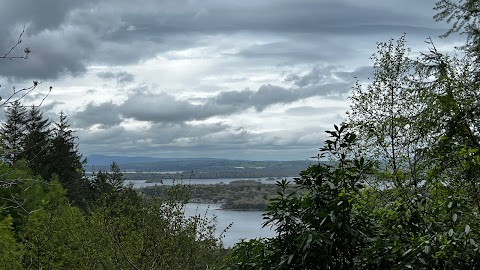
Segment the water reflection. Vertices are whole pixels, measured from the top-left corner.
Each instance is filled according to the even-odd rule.
[[[224,210],[220,209],[220,204],[203,204],[189,203],[186,205],[185,214],[190,217],[196,213],[202,215],[207,212],[207,217],[217,216],[217,228],[216,235],[219,236],[223,229],[227,228],[231,222],[233,223],[231,228],[225,233],[223,240],[225,247],[231,247],[242,239],[250,239],[262,237],[271,237],[275,236],[275,231],[269,227],[262,228],[263,220],[262,216],[263,212],[259,211],[246,211]]]

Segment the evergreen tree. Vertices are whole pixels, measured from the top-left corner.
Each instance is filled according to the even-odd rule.
[[[36,105],[26,112],[26,132],[23,145],[24,149],[22,157],[26,160],[29,166],[35,174],[41,175],[47,178],[46,171],[46,165],[48,162],[47,157],[51,135],[50,120],[43,117],[43,114]]]
[[[116,162],[112,162],[110,166],[110,172],[106,171],[107,172],[99,171],[98,173],[94,178],[92,184],[95,190],[99,194],[110,194],[119,193],[124,187],[124,177],[122,172],[120,168]]]
[[[23,150],[23,141],[25,134],[25,118],[26,110],[17,99],[16,101],[12,102],[10,107],[6,111],[6,122],[2,126],[0,132],[2,137],[3,145],[3,160],[12,165],[21,158]]]
[[[53,136],[51,144],[50,159],[50,172],[58,174],[60,182],[63,183],[67,182],[71,179],[76,178],[81,176],[83,171],[82,156],[78,150],[78,145],[76,142],[76,138],[71,129],[66,116],[63,112],[61,112],[59,122],[54,124]]]
[[[58,175],[59,181],[67,191],[67,197],[80,207],[85,209],[87,203],[92,200],[92,188],[89,182],[84,176],[83,166],[85,162],[82,157],[78,149],[78,145],[72,129],[71,129],[66,116],[63,112],[61,112],[59,122],[54,124],[53,136],[48,157],[48,163],[46,171],[47,176],[46,179],[51,179],[52,175],[54,174]]]

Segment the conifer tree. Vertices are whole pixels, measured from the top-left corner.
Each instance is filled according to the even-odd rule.
[[[8,107],[5,113],[6,115],[6,121],[2,126],[0,131],[1,137],[2,135],[3,151],[2,155],[4,161],[11,165],[13,164],[21,158],[24,149],[22,144],[24,139],[25,133],[25,118],[26,110],[18,100],[12,102],[10,107]]]
[[[58,123],[54,123],[53,136],[48,157],[48,166],[47,173],[51,179],[53,174],[58,175],[59,181],[67,191],[67,197],[78,206],[85,209],[87,203],[92,200],[92,188],[89,182],[84,176],[83,166],[85,162],[78,149],[78,145],[72,129],[71,129],[66,116],[62,111]]]
[[[49,148],[51,135],[50,120],[43,117],[43,113],[36,106],[32,106],[30,110],[27,111],[26,116],[26,132],[23,145],[24,146],[23,157],[27,162],[29,166],[35,174],[41,175],[47,178],[45,165],[48,163],[48,150]]]
[[[74,178],[81,176],[83,168],[82,163],[82,156],[78,150],[78,145],[75,140],[76,139],[71,129],[66,116],[63,112],[61,112],[59,122],[54,124],[53,136],[51,144],[50,161],[51,173],[57,173],[62,183]]]

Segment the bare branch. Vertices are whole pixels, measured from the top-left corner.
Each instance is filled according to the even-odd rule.
[[[16,43],[5,55],[1,56],[0,55],[0,59],[11,59],[9,60],[18,59],[28,59],[28,55],[32,52],[31,51],[28,47],[24,48],[24,53],[20,56],[10,56],[10,55],[12,52],[14,50],[20,45],[22,41],[22,37],[25,32],[25,26],[24,26],[22,31],[20,34],[18,39]]]

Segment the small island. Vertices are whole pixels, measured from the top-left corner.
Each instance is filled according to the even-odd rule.
[[[188,201],[192,203],[220,203],[222,209],[235,210],[243,210],[266,211],[268,200],[274,197],[280,191],[273,181],[270,183],[263,183],[253,180],[238,180],[230,182],[229,184],[222,183],[216,184],[201,184],[185,185],[185,192],[188,197]],[[161,196],[167,192],[172,186],[164,185],[159,185],[157,186],[146,187],[141,190],[146,196]]]

